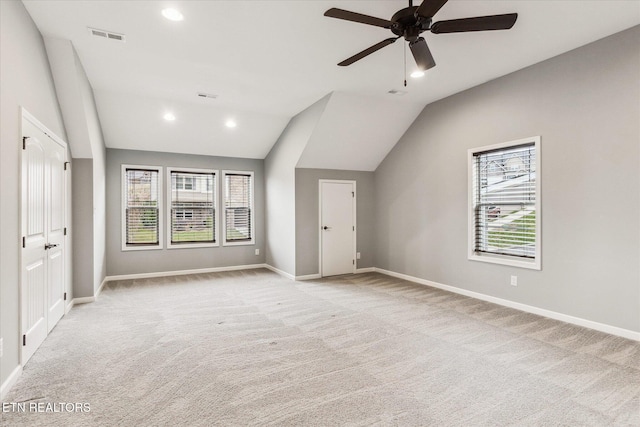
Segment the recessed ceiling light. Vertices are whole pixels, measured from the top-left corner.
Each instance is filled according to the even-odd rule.
[[[163,118],[167,121],[174,121],[176,118],[174,114],[170,112],[168,112],[164,114]]]
[[[162,15],[166,18],[172,21],[181,21],[185,18],[184,17],[181,12],[175,9],[171,8],[167,8],[162,10]]]
[[[425,72],[421,70],[416,70],[411,73],[411,77],[414,78],[419,78],[424,76],[425,74]]]
[[[234,128],[238,125],[237,124],[234,120],[230,119],[226,121],[225,126],[229,128]]]

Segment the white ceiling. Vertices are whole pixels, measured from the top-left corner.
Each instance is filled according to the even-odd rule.
[[[404,1],[177,1],[142,1],[24,0],[27,9],[44,36],[72,40],[94,91],[107,147],[255,158],[265,158],[290,118],[332,91],[347,94],[351,100],[336,104],[337,111],[327,110],[300,163],[318,166],[335,158],[333,150],[322,149],[329,139],[334,146],[350,144],[351,169],[371,170],[371,163],[377,165],[426,104],[525,67],[640,23],[640,2],[636,0],[575,1],[549,0],[480,1],[450,0],[438,13],[435,20],[515,12],[520,15],[513,30],[459,34],[424,35],[438,64],[421,80],[410,79],[408,88],[403,88],[404,43],[398,42],[349,67],[337,67],[336,63],[390,36],[389,30],[323,17],[324,11],[333,6],[387,19],[408,4]],[[87,26],[126,34],[125,44],[90,36]],[[186,16],[183,22],[168,22],[159,12],[166,7],[176,7]],[[381,103],[392,105],[396,120],[379,120]],[[335,128],[367,118],[370,111],[372,119],[366,125],[340,131]],[[374,146],[379,154],[358,164],[359,156]],[[239,127],[229,130],[223,123],[229,116],[236,119]],[[178,119],[166,123],[161,116],[170,109]],[[198,91],[219,95],[215,100],[197,98]],[[405,89],[408,93],[401,97],[387,94],[390,89]],[[407,56],[408,72],[414,66],[410,51]],[[349,103],[358,105],[358,111],[343,107]]]
[[[404,103],[397,97],[377,97],[341,92],[333,92],[309,139],[296,166],[302,168],[316,168],[350,170],[374,171],[422,110],[422,105],[415,103]]]

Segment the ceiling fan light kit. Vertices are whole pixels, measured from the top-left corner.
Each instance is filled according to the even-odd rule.
[[[424,71],[433,68],[436,64],[425,39],[419,35],[426,31],[437,34],[497,30],[504,30],[512,28],[517,19],[517,13],[447,20],[432,23],[434,15],[445,5],[448,0],[424,0],[420,6],[413,6],[413,1],[409,0],[409,7],[400,10],[387,20],[336,8],[332,8],[326,11],[324,16],[389,29],[396,37],[386,39],[337,64],[341,66],[348,66],[394,42],[402,37],[408,42],[411,51],[419,70]]]

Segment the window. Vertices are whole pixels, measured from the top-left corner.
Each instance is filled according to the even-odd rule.
[[[187,210],[177,210],[175,214],[175,217],[180,220],[188,220],[193,219],[193,211]]]
[[[216,195],[216,171],[199,169],[168,168],[168,215],[169,220],[168,227],[168,248],[217,246]]]
[[[469,259],[535,269],[541,269],[540,214],[540,181],[539,177],[540,137],[532,138],[469,150]]]
[[[161,202],[161,182],[160,177],[162,168],[158,167],[122,165],[122,182],[123,186],[122,197],[123,202],[122,217],[122,250],[146,249],[157,249],[162,248],[161,219],[159,213]]]
[[[194,177],[185,175],[177,175],[176,178],[175,185],[171,186],[174,188],[178,190],[193,190],[194,188]]]
[[[224,235],[223,235],[225,245],[241,244],[254,244],[253,195],[253,172],[224,171]]]

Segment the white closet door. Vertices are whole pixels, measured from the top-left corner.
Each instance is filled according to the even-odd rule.
[[[42,130],[27,119],[23,119],[23,128],[24,142],[22,154],[22,234],[21,281],[21,325],[23,345],[22,350],[22,365],[28,361],[64,313],[65,241],[64,237],[65,195],[64,165],[66,156],[66,148],[47,136]]]
[[[64,167],[66,155],[65,148],[51,140],[47,159],[48,167],[48,183],[50,199],[48,205],[48,236],[47,240],[50,247],[47,251],[48,273],[48,332],[52,330],[63,315],[65,310],[64,303],[65,241],[64,237],[65,217],[65,190]]]

